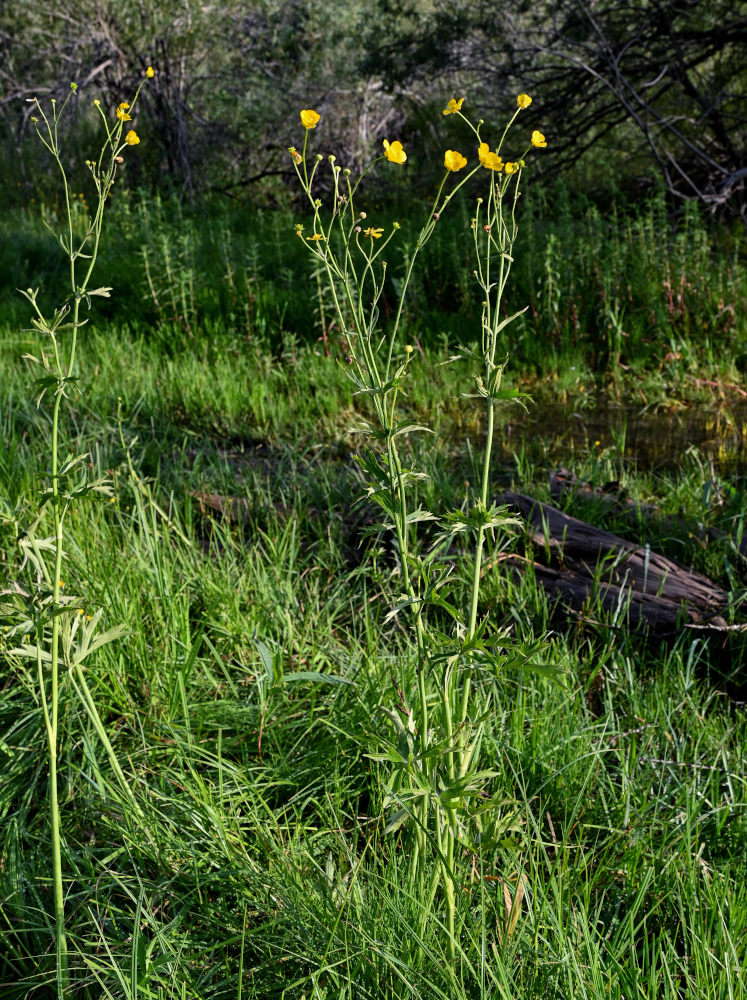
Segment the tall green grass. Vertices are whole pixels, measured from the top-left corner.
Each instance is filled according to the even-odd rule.
[[[507,836],[478,862],[459,855],[457,902],[466,925],[457,968],[447,961],[445,914],[434,908],[421,931],[426,901],[408,891],[398,837],[384,834],[383,773],[374,760],[378,705],[417,696],[410,635],[385,618],[397,570],[392,549],[376,535],[361,546],[359,532],[373,512],[350,501],[361,490],[342,392],[336,409],[335,364],[302,345],[282,363],[266,351],[228,356],[185,341],[176,358],[158,342],[115,327],[114,336],[93,333],[82,376],[91,382],[85,405],[70,411],[71,447],[94,441],[93,465],[114,474],[118,502],[95,507],[69,522],[68,559],[83,594],[131,631],[90,661],[87,679],[144,817],[132,814],[90,723],[74,698],[64,695],[61,710],[70,739],[60,765],[70,960],[76,998],[410,998],[738,998],[745,995],[747,835],[745,783],[744,640],[736,634],[725,649],[685,634],[671,647],[555,613],[529,576],[516,581],[493,550],[483,598],[495,618],[529,640],[549,626],[556,630],[547,656],[564,670],[564,687],[509,671],[493,681],[495,709],[485,747],[486,763],[520,807],[507,813]],[[0,985],[9,1000],[52,996],[54,981],[46,823],[43,717],[27,668],[8,654],[0,623]],[[634,474],[623,449],[602,451],[591,447],[565,458],[584,479],[621,478],[633,497],[659,502],[661,514],[636,528],[639,539],[710,572],[738,594],[745,575],[725,538],[707,550],[687,529],[674,538],[669,517],[725,528],[744,508],[739,482],[708,485],[712,471],[694,458],[668,478]],[[47,426],[21,390],[20,335],[4,353],[0,490],[19,498],[42,476]],[[471,459],[454,446],[448,410],[443,412],[441,450],[414,456],[432,474],[422,501],[458,504]],[[294,398],[323,371],[330,373],[329,397],[300,413]],[[16,526],[0,527],[4,585],[17,577]],[[453,387],[435,385],[423,358],[413,388],[413,406]],[[542,476],[531,451],[514,473],[515,486],[538,491]],[[237,499],[222,516],[194,495],[210,492]],[[241,434],[263,413],[271,434]],[[525,888],[514,927],[506,907]],[[120,439],[115,395],[122,396]]]
[[[507,316],[529,303],[529,310],[511,329],[511,364],[545,375],[577,363],[599,373],[647,370],[743,376],[747,363],[742,306],[746,293],[742,230],[712,225],[690,204],[672,219],[662,195],[633,208],[623,205],[604,208],[560,185],[548,195],[530,191],[522,208],[512,286],[505,302]],[[101,279],[116,290],[99,315],[160,340],[166,353],[191,339],[261,340],[277,352],[293,352],[295,344],[321,341],[323,349],[345,354],[326,294],[292,228],[298,217],[281,209],[257,211],[246,205],[215,202],[188,206],[172,200],[121,190],[111,206],[112,238],[100,260]],[[479,314],[474,301],[468,212],[459,209],[439,222],[424,267],[415,276],[405,320],[412,339],[426,346],[471,340],[479,328]],[[54,285],[56,265],[35,204],[28,209],[6,210],[0,217],[0,310],[11,326],[23,326],[26,318],[14,288]],[[398,277],[394,259],[380,308],[393,310]],[[44,210],[52,223],[59,210],[50,202]],[[78,212],[85,214],[84,198],[78,198]]]

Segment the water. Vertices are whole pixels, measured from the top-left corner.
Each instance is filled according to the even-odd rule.
[[[531,451],[539,447],[550,461],[562,461],[571,453],[588,454],[590,449],[617,448],[625,458],[640,470],[671,470],[681,464],[688,450],[694,446],[706,462],[722,475],[737,476],[747,475],[747,399],[734,392],[734,399],[727,404],[720,400],[712,406],[703,403],[650,405],[616,401],[604,396],[584,400],[582,409],[576,400],[565,404],[555,399],[543,400],[531,406],[527,414],[517,408],[504,412],[503,433],[498,436],[507,457],[522,444]]]

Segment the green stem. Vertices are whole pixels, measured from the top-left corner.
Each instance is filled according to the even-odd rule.
[[[59,697],[59,639],[60,615],[55,613],[52,626],[51,653],[51,713],[47,723],[50,793],[49,799],[53,872],[58,995],[61,999],[69,984],[69,976],[62,877],[60,816],[57,781],[57,744]],[[52,425],[52,471],[52,499],[55,535],[55,550],[53,592],[53,609],[58,610],[60,592],[63,545],[62,519],[59,503],[58,443],[59,412],[62,394],[59,389],[55,397]]]
[[[473,572],[472,591],[470,609],[470,620],[468,636],[472,638],[476,629],[480,585],[481,563],[484,544],[485,528],[481,524],[478,534]],[[487,404],[487,423],[486,440],[483,458],[483,463],[481,493],[481,501],[483,508],[487,508],[487,498],[490,476],[490,465],[494,432],[494,402],[491,398]]]

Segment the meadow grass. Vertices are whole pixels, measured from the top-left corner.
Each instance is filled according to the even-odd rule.
[[[501,383],[509,348],[518,374],[554,396],[609,398],[627,409],[636,391],[650,410],[715,399],[720,430],[741,420],[740,238],[718,239],[689,208],[671,228],[660,199],[622,217],[557,189],[550,217],[540,200],[528,209],[520,245],[515,212],[524,160],[504,164],[452,99],[443,113],[465,119],[479,145],[478,165],[448,149],[439,192],[417,236],[396,220],[362,224],[358,187],[330,156],[330,183],[311,189],[323,157],[305,158],[317,111],[302,110],[303,152],[289,151],[314,218],[306,221],[131,195],[109,196],[124,152],[141,141],[128,124],[138,95],[101,115],[103,152],[87,166],[97,195],[94,212],[70,187],[56,133],[69,99],[31,119],[60,170],[62,201],[42,204],[42,222],[57,236],[68,277],[51,262],[33,224],[4,250],[7,276],[21,274],[35,332],[6,334],[0,369],[5,395],[0,483],[0,554],[8,571],[0,605],[3,741],[8,781],[0,794],[0,985],[13,996],[267,997],[739,996],[743,991],[745,827],[742,718],[735,712],[743,693],[744,487],[720,459],[689,446],[676,472],[658,482],[630,466],[624,422],[602,439],[565,439],[574,473],[656,504],[619,528],[713,575],[730,594],[729,623],[718,647],[706,633],[684,629],[665,647],[592,601],[581,616],[550,605],[532,572],[533,541],[494,499],[500,480],[546,495],[548,469],[535,440],[491,452],[494,436],[516,439],[511,415],[495,406],[526,394]],[[479,177],[486,183],[473,217],[443,211]],[[471,305],[463,246],[473,242],[481,311]],[[416,256],[434,236],[435,253],[404,299]],[[615,509],[590,502],[584,516],[614,525]],[[399,142],[383,142],[396,174],[407,158]],[[104,209],[117,238],[99,255]],[[82,319],[94,296],[105,334]],[[37,287],[70,286],[62,306]],[[532,100],[522,93],[500,141]],[[35,407],[28,398],[29,364],[37,368]],[[510,296],[506,282],[517,257],[522,263]],[[523,156],[547,144],[535,130]],[[29,221],[21,209],[2,225]],[[376,524],[373,501],[391,524]]]
[[[380,705],[410,705],[418,694],[412,635],[400,617],[384,623],[399,569],[387,536],[360,537],[372,518],[352,456],[360,442],[344,376],[318,343],[277,350],[277,344],[200,329],[169,339],[127,326],[89,334],[81,374],[88,390],[64,418],[71,449],[90,451],[96,474],[112,474],[117,502],[74,512],[65,535],[71,586],[111,624],[128,622],[128,635],[91,659],[86,677],[143,815],[132,812],[87,715],[67,688],[61,691],[61,724],[68,735],[59,762],[69,958],[76,996],[93,998],[382,997],[732,998],[744,996],[744,945],[747,926],[745,789],[744,642],[738,635],[725,649],[685,633],[671,646],[552,612],[530,576],[515,580],[491,548],[482,599],[495,619],[529,641],[553,628],[546,660],[563,668],[562,686],[512,670],[487,680],[494,706],[482,753],[505,793],[505,837],[479,858],[459,855],[456,900],[464,927],[455,963],[448,961],[446,914],[409,888],[400,836],[384,834],[386,769],[370,757],[379,745]],[[32,676],[0,637],[2,741],[0,905],[0,983],[7,998],[53,996],[55,980],[42,713]],[[690,529],[702,523],[738,536],[744,511],[744,480],[713,469],[694,452],[669,473],[634,468],[623,444],[563,451],[562,441],[552,452],[584,479],[621,479],[633,498],[659,503],[659,513],[635,527],[635,537],[711,574],[736,595],[744,588],[744,572],[728,536],[703,544]],[[422,486],[422,503],[460,504],[475,464],[464,441],[481,426],[477,411],[448,405],[458,380],[427,351],[416,359],[407,407],[435,412],[439,448],[409,445],[432,478]],[[0,368],[3,391],[0,491],[22,506],[45,475],[50,426],[26,395],[25,335],[7,333]],[[499,480],[542,496],[549,445],[533,440],[500,470]],[[0,527],[0,549],[9,582],[17,577],[16,535],[26,520],[20,508],[17,522]],[[471,587],[466,554],[450,551],[465,602]],[[609,513],[568,498],[569,510],[610,527]],[[205,505],[206,492],[239,501],[222,515]],[[524,551],[521,535],[503,544]]]
[[[565,379],[573,366],[601,382],[626,374],[645,381],[648,374],[659,371],[675,395],[693,378],[721,378],[739,383],[747,369],[742,303],[747,295],[742,229],[710,226],[692,205],[673,220],[662,197],[653,197],[634,208],[622,204],[601,210],[592,200],[561,185],[545,194],[528,185],[522,199],[516,258],[504,303],[507,316],[527,305],[530,309],[505,331],[502,349],[510,353],[513,370]],[[267,343],[275,354],[292,353],[297,344],[317,339],[334,354],[346,353],[322,277],[292,232],[301,215],[282,208],[260,211],[239,203],[209,200],[189,206],[172,199],[122,189],[116,192],[108,209],[112,235],[100,251],[96,269],[102,284],[113,286],[112,299],[98,304],[97,318],[161,341],[163,353],[177,352],[185,341],[235,343],[244,354],[247,340]],[[429,350],[471,341],[480,321],[474,286],[469,211],[459,202],[440,221],[428,246],[427,265],[414,271],[403,317],[411,340]],[[26,308],[16,288],[58,286],[64,264],[50,253],[49,234],[40,221],[39,204],[5,209],[0,218],[0,311],[9,328],[27,326]],[[395,243],[380,307],[384,320],[397,308],[399,249]],[[418,217],[411,203],[403,202],[400,214],[389,205],[376,213],[384,226],[399,218],[403,247],[416,237],[408,216]],[[62,219],[62,207],[46,200],[40,213],[52,224]],[[84,197],[73,198],[73,213],[83,219],[88,208]]]

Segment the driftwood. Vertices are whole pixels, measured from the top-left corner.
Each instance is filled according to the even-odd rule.
[[[561,601],[578,612],[586,611],[591,617],[599,607],[618,624],[632,626],[645,625],[658,635],[675,634],[682,628],[698,628],[721,632],[729,630],[723,614],[729,603],[728,593],[712,581],[657,553],[572,517],[553,507],[521,494],[507,493],[495,499],[525,517],[530,529],[534,543],[549,565],[534,562],[534,575],[550,597]],[[524,561],[516,557],[512,560],[518,571]]]

